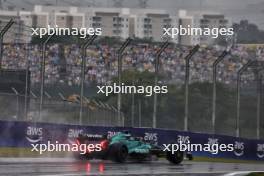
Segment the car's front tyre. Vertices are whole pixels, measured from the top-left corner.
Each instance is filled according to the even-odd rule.
[[[177,151],[173,153],[170,151],[169,150],[166,154],[166,156],[167,160],[174,164],[180,164],[183,160],[184,156],[184,152],[180,151]]]

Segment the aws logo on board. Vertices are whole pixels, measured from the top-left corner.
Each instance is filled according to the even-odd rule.
[[[235,141],[234,148],[234,154],[237,156],[243,156],[244,154],[244,148],[245,150],[244,142]]]
[[[84,133],[85,132],[81,129],[69,129],[68,134],[68,138],[77,138],[79,135]]]
[[[207,143],[210,147],[211,146],[219,145],[219,139],[215,138],[208,138]],[[213,149],[212,149],[208,152],[213,153],[214,153]]]
[[[180,143],[185,144],[189,144],[190,142],[190,137],[189,136],[177,135],[177,142]]]
[[[262,158],[264,158],[264,144],[257,144],[257,157]]]
[[[144,140],[147,141],[151,141],[155,144],[159,143],[158,142],[158,134],[156,133],[145,132],[144,135]]]
[[[32,126],[28,126],[26,130],[26,137],[27,141],[29,141],[31,143],[36,143],[42,141],[43,129],[44,128]]]
[[[109,139],[118,133],[120,132],[114,131],[108,131],[107,134],[107,138]]]

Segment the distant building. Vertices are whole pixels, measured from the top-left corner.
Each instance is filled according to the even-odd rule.
[[[179,13],[179,25],[180,25],[184,28],[188,28],[188,26],[195,27],[200,27],[200,21],[199,17],[195,16],[187,15],[187,12],[184,10],[180,10]],[[200,44],[200,36],[194,35],[180,35],[182,36],[178,36],[178,43],[182,45],[187,45],[187,46],[191,45],[195,45]]]
[[[228,21],[229,20],[225,19],[225,16],[220,14],[203,14],[200,20],[200,27],[203,28],[211,28],[209,29],[216,28],[227,28],[228,26]],[[200,39],[200,43],[203,44],[210,44],[214,43],[215,39],[211,36],[202,36]]]
[[[224,15],[212,13],[207,13],[199,14],[190,12],[188,15],[186,10],[180,10],[178,16],[172,15],[165,10],[153,9],[114,8],[81,7],[64,6],[49,6],[35,5],[33,11],[6,11],[0,10],[0,23],[2,20],[2,24],[12,18],[17,21],[16,28],[12,29],[15,35],[10,35],[10,40],[14,37],[16,42],[27,42],[31,40],[30,31],[32,27],[48,27],[46,25],[71,28],[75,27],[78,28],[85,27],[102,28],[102,36],[117,37],[124,39],[131,37],[143,39],[150,39],[154,41],[163,41],[169,38],[172,42],[184,45],[207,44],[211,44],[216,40],[209,36],[203,36],[187,35],[177,36],[172,39],[168,36],[163,36],[164,32],[163,28],[178,28],[180,25],[186,28],[189,26],[194,27],[207,28],[219,28],[228,26],[228,21],[224,16]],[[9,37],[7,36],[6,42]]]
[[[91,13],[86,15],[90,19],[89,22],[90,25],[87,25],[87,27],[100,28],[102,28],[102,36],[119,37],[124,39],[129,37],[129,21],[130,9],[126,8],[92,8],[88,10]],[[83,11],[88,11],[86,10],[88,9],[83,9]]]
[[[140,9],[118,8],[104,8],[82,7],[73,7],[67,6],[63,7],[57,6],[46,6],[36,5],[33,11],[31,12],[22,11],[18,12],[12,12],[26,24],[33,27],[44,27],[48,25],[62,27],[66,27],[70,28],[75,27],[79,28],[84,27],[102,28],[102,36],[119,37],[124,39],[129,37],[133,37],[145,39],[151,39],[154,41],[164,41],[163,31],[163,27],[170,27],[177,26],[178,21],[175,17],[170,15],[167,11],[163,10],[149,9]],[[172,41],[177,42],[177,37]]]
[[[147,9],[134,9],[134,11],[132,11],[133,15],[134,32],[134,36],[138,38],[152,39],[154,41],[164,41],[164,40],[169,37],[163,36],[164,31],[163,28],[167,28],[176,27],[178,26],[178,19],[174,16],[170,15],[167,11],[163,10]],[[178,39],[179,38],[175,38],[171,41],[177,43]]]
[[[179,10],[179,24],[186,28],[189,26],[188,25],[192,27],[198,27],[202,29],[207,28],[213,29],[214,28],[228,28],[229,24],[229,22],[225,17],[224,15],[210,12],[207,12],[191,13],[187,15],[187,11],[183,10]],[[179,43],[185,45],[194,45],[198,44],[209,45],[214,43],[216,39],[211,35],[196,36],[192,35],[194,36],[179,36]]]
[[[32,26],[35,27],[44,27],[48,25],[50,20],[49,17],[51,16],[48,12],[44,12],[42,9],[42,6],[35,6],[33,12],[31,13],[32,17]]]

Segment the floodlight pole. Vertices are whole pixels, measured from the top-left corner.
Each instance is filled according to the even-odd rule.
[[[237,91],[236,89],[237,94],[236,105],[237,103],[236,122],[236,137],[240,137],[240,123],[239,125],[240,121],[240,96],[241,80],[241,76],[246,69],[247,71],[247,68],[254,62],[251,60],[246,63],[246,64],[242,66],[237,73]]]
[[[190,64],[190,60],[195,53],[199,50],[200,46],[198,45],[196,45],[185,58],[184,58],[186,62],[185,65],[185,108],[184,125],[184,130],[186,131],[188,130],[188,126],[189,110],[189,80]]]
[[[41,113],[43,105],[44,88],[45,80],[45,69],[46,53],[46,46],[48,42],[53,36],[54,35],[49,35],[46,40],[42,43],[42,51],[41,68],[41,74],[40,72],[41,78],[40,92],[40,96],[39,113],[39,119],[41,122],[42,118],[42,114]]]
[[[3,39],[5,34],[10,28],[14,23],[14,21],[15,20],[11,19],[9,21],[3,28],[0,32],[0,69],[2,69],[2,64],[3,50]]]
[[[86,51],[88,47],[89,46],[91,45],[97,36],[95,35],[94,35],[91,37],[86,39],[82,45],[81,48],[82,55],[81,68],[81,81],[80,98],[80,104],[79,121],[79,125],[82,125],[83,111],[83,107],[84,91],[84,83],[85,77],[86,61]]]
[[[121,81],[122,65],[122,55],[125,49],[129,44],[132,41],[129,37],[122,45],[119,49],[117,55],[118,53],[118,84],[120,88],[121,86]],[[118,114],[118,123],[119,125],[123,125],[124,127],[124,119],[122,119],[122,124],[121,121],[121,93],[119,93],[118,96],[117,104]]]
[[[159,69],[160,61],[160,57],[163,51],[168,47],[169,43],[167,40],[166,42],[164,42],[160,49],[157,51],[155,61],[155,79],[154,86],[157,86],[158,79]],[[157,95],[155,92],[154,94],[153,111],[152,128],[156,128],[157,126],[157,114],[156,116],[157,112]]]
[[[215,135],[216,131],[215,125],[216,113],[216,85],[217,79],[216,81],[217,73],[217,67],[220,62],[225,58],[225,56],[229,54],[229,52],[227,51],[223,51],[221,55],[214,61],[213,66],[213,90],[212,107],[212,131]]]

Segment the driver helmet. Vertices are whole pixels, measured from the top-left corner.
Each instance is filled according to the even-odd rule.
[[[127,137],[131,136],[131,132],[129,130],[125,130],[122,132],[126,135],[124,136],[129,136]]]

